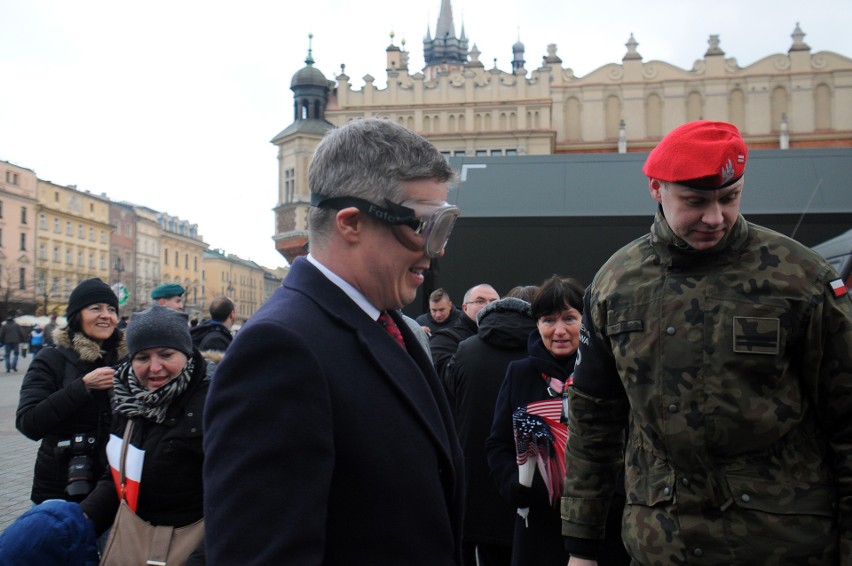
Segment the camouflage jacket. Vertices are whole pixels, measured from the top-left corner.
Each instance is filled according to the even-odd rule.
[[[570,402],[568,471],[562,504],[563,532],[575,544],[602,538],[608,502],[623,454],[627,496],[622,533],[628,550],[638,564],[849,564],[852,515],[852,304],[848,295],[836,297],[829,283],[839,276],[818,255],[789,238],[740,218],[732,231],[712,250],[697,253],[673,234],[660,211],[649,234],[622,248],[602,267],[586,294],[581,341]]]

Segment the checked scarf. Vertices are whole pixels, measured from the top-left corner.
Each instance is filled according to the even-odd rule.
[[[159,423],[164,422],[167,410],[172,401],[187,389],[194,369],[194,360],[190,358],[180,374],[158,389],[151,391],[141,385],[133,370],[131,362],[127,362],[120,367],[114,378],[114,386],[113,409],[118,413],[129,418],[140,417]]]

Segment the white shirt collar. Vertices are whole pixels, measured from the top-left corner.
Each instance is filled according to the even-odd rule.
[[[373,306],[361,292],[332,271],[316,259],[310,252],[305,258],[314,266],[328,279],[337,286],[354,302],[373,320],[376,321],[381,313],[377,308]]]

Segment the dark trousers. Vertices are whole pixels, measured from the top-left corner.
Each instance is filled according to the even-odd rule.
[[[512,552],[511,546],[506,546],[490,544],[467,542],[463,542],[463,562],[464,566],[510,566],[511,562]]]
[[[17,343],[12,344],[6,343],[5,345],[4,343],[5,359],[7,373],[13,369],[17,372],[17,364],[19,356],[19,344]]]

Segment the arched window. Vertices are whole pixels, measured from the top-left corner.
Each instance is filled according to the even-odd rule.
[[[738,88],[731,91],[728,98],[728,109],[729,121],[736,126],[741,132],[745,132],[745,97],[744,92]]]
[[[786,90],[784,87],[778,86],[772,91],[771,104],[771,118],[770,131],[774,133],[779,133],[782,120],[785,114],[789,120],[790,115],[788,105],[788,95]]]
[[[662,121],[662,101],[659,95],[652,93],[646,98],[645,121],[646,136],[652,138],[661,138],[663,134]]]
[[[621,113],[620,102],[617,96],[611,95],[605,99],[605,131],[604,135],[605,139],[617,139],[619,132],[619,126],[621,118]]]
[[[703,99],[700,93],[694,91],[689,93],[687,100],[687,107],[686,109],[687,121],[693,121],[702,119],[703,115]]]
[[[565,123],[566,140],[573,141],[578,141],[582,140],[581,118],[581,105],[579,99],[572,97],[566,100],[564,113]]]
[[[820,130],[827,130],[832,129],[832,123],[831,92],[829,87],[824,84],[820,84],[815,88],[814,93],[815,125],[815,129]]]

